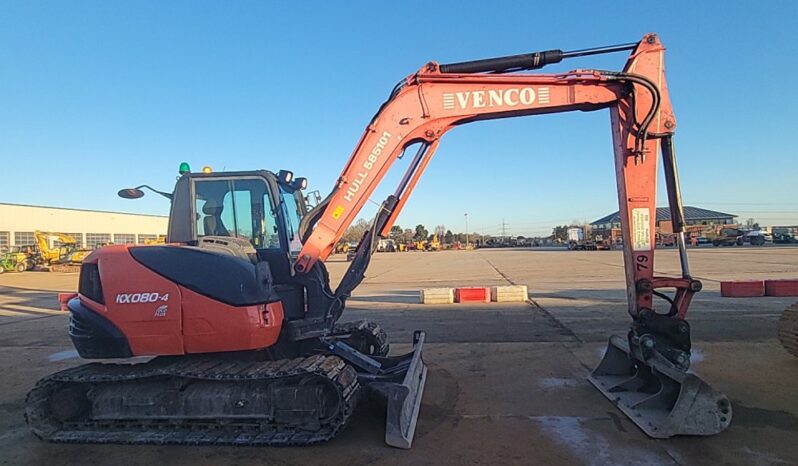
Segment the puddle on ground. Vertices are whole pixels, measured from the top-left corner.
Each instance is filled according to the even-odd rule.
[[[701,350],[696,348],[692,348],[691,350],[691,354],[690,359],[691,365],[701,362],[704,360],[704,354]]]
[[[661,451],[623,446],[621,442],[615,441],[610,446],[610,441],[603,435],[586,426],[584,421],[589,421],[589,418],[557,416],[544,416],[532,418],[541,426],[543,431],[555,442],[564,447],[585,464],[593,466],[612,464],[638,464],[642,465],[657,464],[674,464],[674,460]]]
[[[66,350],[64,351],[57,352],[48,356],[48,360],[51,362],[56,362],[65,360],[70,359],[77,358],[80,356],[76,350]]]
[[[583,385],[584,381],[573,378],[567,378],[548,377],[539,380],[539,386],[544,389],[549,389],[572,388],[577,387]]]

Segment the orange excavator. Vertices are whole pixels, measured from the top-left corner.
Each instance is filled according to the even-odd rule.
[[[60,442],[268,445],[311,444],[331,439],[349,422],[360,395],[368,393],[385,402],[387,444],[403,448],[411,447],[428,370],[421,356],[426,334],[417,330],[409,353],[391,356],[383,328],[372,322],[339,323],[348,297],[361,282],[379,238],[386,237],[443,136],[450,128],[479,120],[540,115],[557,112],[609,109],[623,238],[630,328],[626,337],[612,336],[604,358],[588,379],[648,435],[655,437],[716,434],[729,426],[731,409],[728,399],[689,371],[691,340],[686,316],[691,299],[702,284],[690,276],[683,232],[684,221],[672,138],[676,127],[665,78],[664,48],[655,34],[647,34],[640,42],[568,52],[556,50],[449,64],[431,62],[398,83],[368,125],[328,197],[308,211],[301,193],[307,182],[287,171],[193,173],[184,166],[172,193],[159,193],[172,200],[167,245],[113,245],[93,252],[82,264],[78,293],[63,297],[62,303],[70,312],[69,334],[81,357],[106,359],[150,356],[148,362],[92,363],[46,376],[29,392],[26,409],[28,423],[39,438]],[[383,202],[371,228],[363,235],[351,264],[336,289],[332,291],[324,262],[390,167],[410,147],[416,150],[396,191]],[[667,193],[683,271],[679,277],[654,276],[656,178],[659,152],[663,159]],[[579,70],[554,74],[523,73],[564,59],[620,51],[631,51],[623,71]],[[142,186],[119,191],[124,198],[143,196]]]

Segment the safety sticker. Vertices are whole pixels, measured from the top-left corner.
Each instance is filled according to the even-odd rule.
[[[651,250],[650,219],[650,208],[632,208],[632,215],[633,239],[633,251],[647,251]]]

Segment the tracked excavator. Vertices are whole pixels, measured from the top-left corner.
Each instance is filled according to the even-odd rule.
[[[38,262],[46,267],[49,271],[58,272],[79,272],[82,261],[88,256],[91,250],[80,248],[76,239],[72,236],[64,233],[56,232],[45,232],[36,230],[34,233],[38,250]],[[50,241],[51,239],[57,242],[55,247],[50,247]]]
[[[421,356],[426,333],[415,331],[410,353],[390,356],[386,333],[373,322],[340,323],[348,297],[362,280],[379,238],[386,237],[447,130],[480,120],[541,115],[558,112],[609,110],[622,229],[629,315],[633,321],[626,336],[611,336],[606,355],[588,379],[650,437],[716,434],[727,427],[732,417],[728,399],[689,371],[691,344],[687,307],[702,283],[690,276],[683,232],[684,221],[673,142],[676,125],[665,79],[664,48],[656,34],[646,34],[640,42],[568,52],[556,50],[449,64],[428,63],[398,83],[370,121],[328,197],[308,211],[300,191],[307,182],[287,171],[192,173],[186,166],[171,193],[160,193],[171,200],[167,245],[112,245],[93,252],[82,264],[78,292],[62,300],[70,314],[69,335],[82,358],[112,359],[148,356],[149,360],[92,363],[46,376],[28,393],[26,419],[37,437],[56,442],[179,444],[286,445],[310,444],[331,439],[350,421],[359,397],[367,393],[386,407],[386,443],[403,449],[411,446],[428,369]],[[324,263],[390,167],[409,150],[408,167],[395,192],[383,202],[370,229],[363,235],[350,266],[333,292]],[[660,152],[681,262],[681,276],[666,277],[654,275],[655,215],[657,165]],[[631,52],[623,71],[579,70],[554,74],[526,73],[569,58],[622,51]],[[142,186],[119,191],[122,197],[134,198],[143,195]]]

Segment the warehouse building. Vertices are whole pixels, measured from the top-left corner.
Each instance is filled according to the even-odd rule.
[[[684,206],[684,211],[686,231],[699,231],[706,227],[711,227],[717,225],[727,225],[736,223],[736,215],[690,206]],[[591,237],[595,240],[603,240],[608,241],[612,244],[617,244],[622,241],[621,226],[619,212],[617,211],[590,223]],[[656,231],[659,242],[661,233],[667,235],[672,233],[672,225],[670,209],[666,207],[657,207],[656,212]]]
[[[63,233],[75,238],[79,247],[92,248],[100,244],[114,243],[119,244],[131,243],[142,244],[146,241],[156,240],[159,235],[166,235],[169,217],[162,216],[40,206],[0,203],[0,248],[13,245],[28,245],[35,244],[34,231],[42,231]]]
[[[686,225],[705,225],[703,226],[735,224],[736,215],[690,206],[684,206],[684,211],[685,221]],[[591,223],[591,227],[595,230],[608,230],[621,227],[619,212],[616,212],[601,218]],[[658,207],[656,210],[656,225],[658,228],[663,226],[663,222],[669,223],[671,220],[670,208],[666,207]]]

